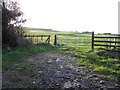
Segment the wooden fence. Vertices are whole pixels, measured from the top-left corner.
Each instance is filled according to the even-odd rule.
[[[119,36],[115,35],[114,36],[112,35],[105,35],[101,36],[103,35],[98,35],[94,34],[94,33],[93,31],[91,36],[91,34],[85,34],[87,35],[83,34],[62,34],[54,35],[53,45],[54,43],[55,47],[57,45],[61,45],[59,44],[68,46],[81,47],[86,47],[84,48],[90,47],[91,49],[91,46],[93,50],[95,46],[111,48],[113,47],[114,48],[120,48],[120,36],[118,35]],[[27,39],[31,42],[35,44],[46,43],[46,44],[50,44],[51,36],[52,35],[40,35],[34,34],[30,35],[32,34],[29,34],[22,36]]]
[[[114,35],[104,36],[95,36],[94,32],[92,32],[92,48],[93,50],[95,46],[102,46],[106,47],[104,46],[111,48],[112,47],[116,48],[120,47],[120,36],[118,35],[112,36]],[[97,44],[96,45],[96,43],[97,43]]]
[[[27,39],[31,42],[35,44],[46,43],[46,44],[50,44],[50,35],[38,35],[34,34],[30,35],[32,34],[26,34],[28,35],[23,35],[23,37]]]

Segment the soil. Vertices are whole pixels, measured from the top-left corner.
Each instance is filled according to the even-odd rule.
[[[6,88],[52,88],[67,89],[73,89],[78,90],[81,88],[91,89],[106,88],[118,88],[118,84],[117,84],[114,82],[107,79],[103,79],[100,75],[93,73],[92,70],[84,66],[79,66],[79,67],[74,63],[78,60],[80,60],[80,58],[73,56],[70,54],[65,53],[61,52],[59,53],[49,52],[45,53],[41,53],[36,55],[28,56],[28,57],[23,59],[22,62],[14,64],[11,69],[4,71],[2,75],[3,75],[3,81],[2,85],[3,89]]]

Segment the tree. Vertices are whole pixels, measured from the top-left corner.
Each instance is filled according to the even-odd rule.
[[[24,23],[26,20],[22,18],[23,13],[20,11],[20,8],[18,2],[9,1],[8,3],[4,1],[3,0],[2,7],[2,44],[4,45],[17,46],[18,43],[17,38],[18,36],[23,34],[24,32],[22,26],[21,28],[21,23]]]

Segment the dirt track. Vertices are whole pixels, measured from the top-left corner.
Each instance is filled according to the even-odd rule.
[[[43,54],[39,54],[27,57],[28,58],[23,59],[23,62],[16,64],[13,65],[11,69],[4,72],[3,73],[3,88],[41,88],[59,88],[61,89],[72,88],[80,90],[78,89],[82,88],[90,88],[94,89],[103,88],[116,88],[117,86],[118,85],[106,79],[104,79],[100,78],[100,75],[94,74],[93,75],[92,70],[88,69],[87,68],[83,66],[79,67],[75,65],[76,60],[80,60],[80,58],[72,56],[73,55],[62,53],[45,53]]]

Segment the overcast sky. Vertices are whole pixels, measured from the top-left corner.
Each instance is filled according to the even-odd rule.
[[[24,14],[24,18],[28,19],[28,20],[25,24],[25,26],[30,27],[45,28],[49,29],[48,28],[56,30],[67,31],[80,31],[78,32],[86,31],[94,31],[97,33],[109,32],[112,33],[118,33],[118,1],[120,1],[120,0],[20,0],[21,8]]]

